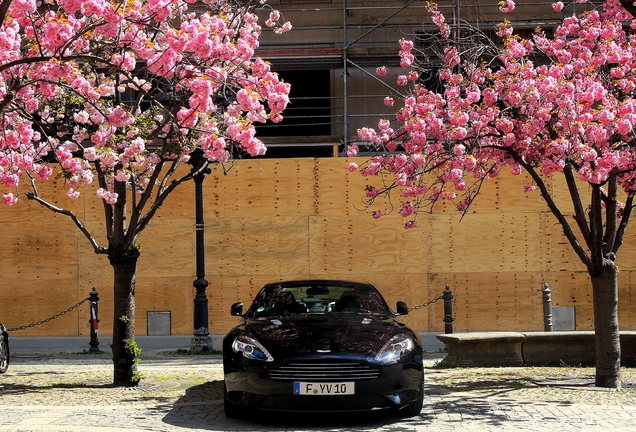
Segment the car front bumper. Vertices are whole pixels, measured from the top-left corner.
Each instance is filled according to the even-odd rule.
[[[239,406],[253,408],[265,411],[324,412],[344,412],[381,410],[398,408],[414,402],[420,397],[422,374],[422,364],[415,362],[380,366],[380,374],[377,378],[365,380],[343,379],[328,381],[332,382],[355,381],[355,391],[354,395],[294,395],[294,380],[278,380],[269,378],[268,369],[251,361],[244,361],[237,367],[225,371],[226,401]]]

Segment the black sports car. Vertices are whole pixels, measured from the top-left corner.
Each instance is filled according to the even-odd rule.
[[[414,332],[396,320],[396,316],[409,313],[406,304],[398,301],[395,313],[391,311],[383,297],[373,285],[354,282],[323,280],[308,280],[268,284],[261,289],[247,313],[243,314],[243,303],[234,303],[231,308],[232,315],[244,317],[244,321],[228,333],[223,342],[223,353],[225,384],[225,412],[227,417],[240,417],[254,409],[265,411],[329,412],[395,409],[406,415],[416,415],[421,411],[423,403],[423,367],[421,342]]]
[[[0,373],[4,373],[8,368],[10,359],[9,342],[8,329],[0,322]]]

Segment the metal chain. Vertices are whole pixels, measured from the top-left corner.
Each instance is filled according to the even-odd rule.
[[[409,312],[411,311],[420,309],[428,306],[444,298],[443,294],[441,297],[435,298],[415,307],[409,308]]]
[[[41,325],[48,322],[58,318],[72,311],[77,308],[81,305],[89,300],[89,298],[85,298],[76,304],[63,311],[41,321],[18,327],[8,329],[9,332],[17,331],[26,329]]]

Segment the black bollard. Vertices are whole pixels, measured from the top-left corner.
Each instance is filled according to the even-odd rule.
[[[453,297],[449,285],[446,285],[445,289],[443,293],[444,308],[444,312],[445,334],[453,334],[453,322],[454,320],[452,310],[452,301]]]
[[[95,287],[93,287],[89,295],[89,302],[90,308],[89,308],[90,338],[90,344],[89,352],[97,353],[101,351],[99,349],[98,330],[98,325],[99,321],[98,316],[98,305],[99,297]]]

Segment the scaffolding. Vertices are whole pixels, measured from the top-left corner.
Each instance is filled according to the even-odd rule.
[[[421,33],[435,31],[436,27],[431,23],[425,0],[399,0],[378,1],[346,0],[281,0],[280,10],[295,26],[289,37],[277,38],[265,33],[259,54],[274,64],[274,70],[280,71],[284,78],[286,71],[306,71],[329,70],[331,74],[329,94],[294,95],[294,85],[311,92],[312,82],[292,82],[291,103],[283,116],[287,119],[281,124],[270,124],[262,126],[269,148],[309,148],[309,154],[327,146],[333,156],[344,155],[346,146],[355,140],[357,127],[372,126],[381,118],[392,119],[395,111],[384,105],[381,100],[387,96],[402,97],[404,92],[389,79],[401,72],[398,55],[400,38],[412,38]],[[462,20],[482,28],[492,28],[505,18],[498,12],[498,3],[482,3],[478,0],[472,1],[451,0],[437,3],[449,22],[454,24]],[[515,12],[506,16],[518,29],[553,28],[560,22],[560,16],[554,13],[550,5],[553,1],[528,1],[518,0]],[[385,64],[391,72],[385,78],[375,75],[375,68]],[[327,127],[330,133],[312,134],[312,130],[324,131]],[[296,128],[293,136],[284,131]],[[572,12],[575,2],[565,12]],[[328,103],[328,114],[324,111]]]

